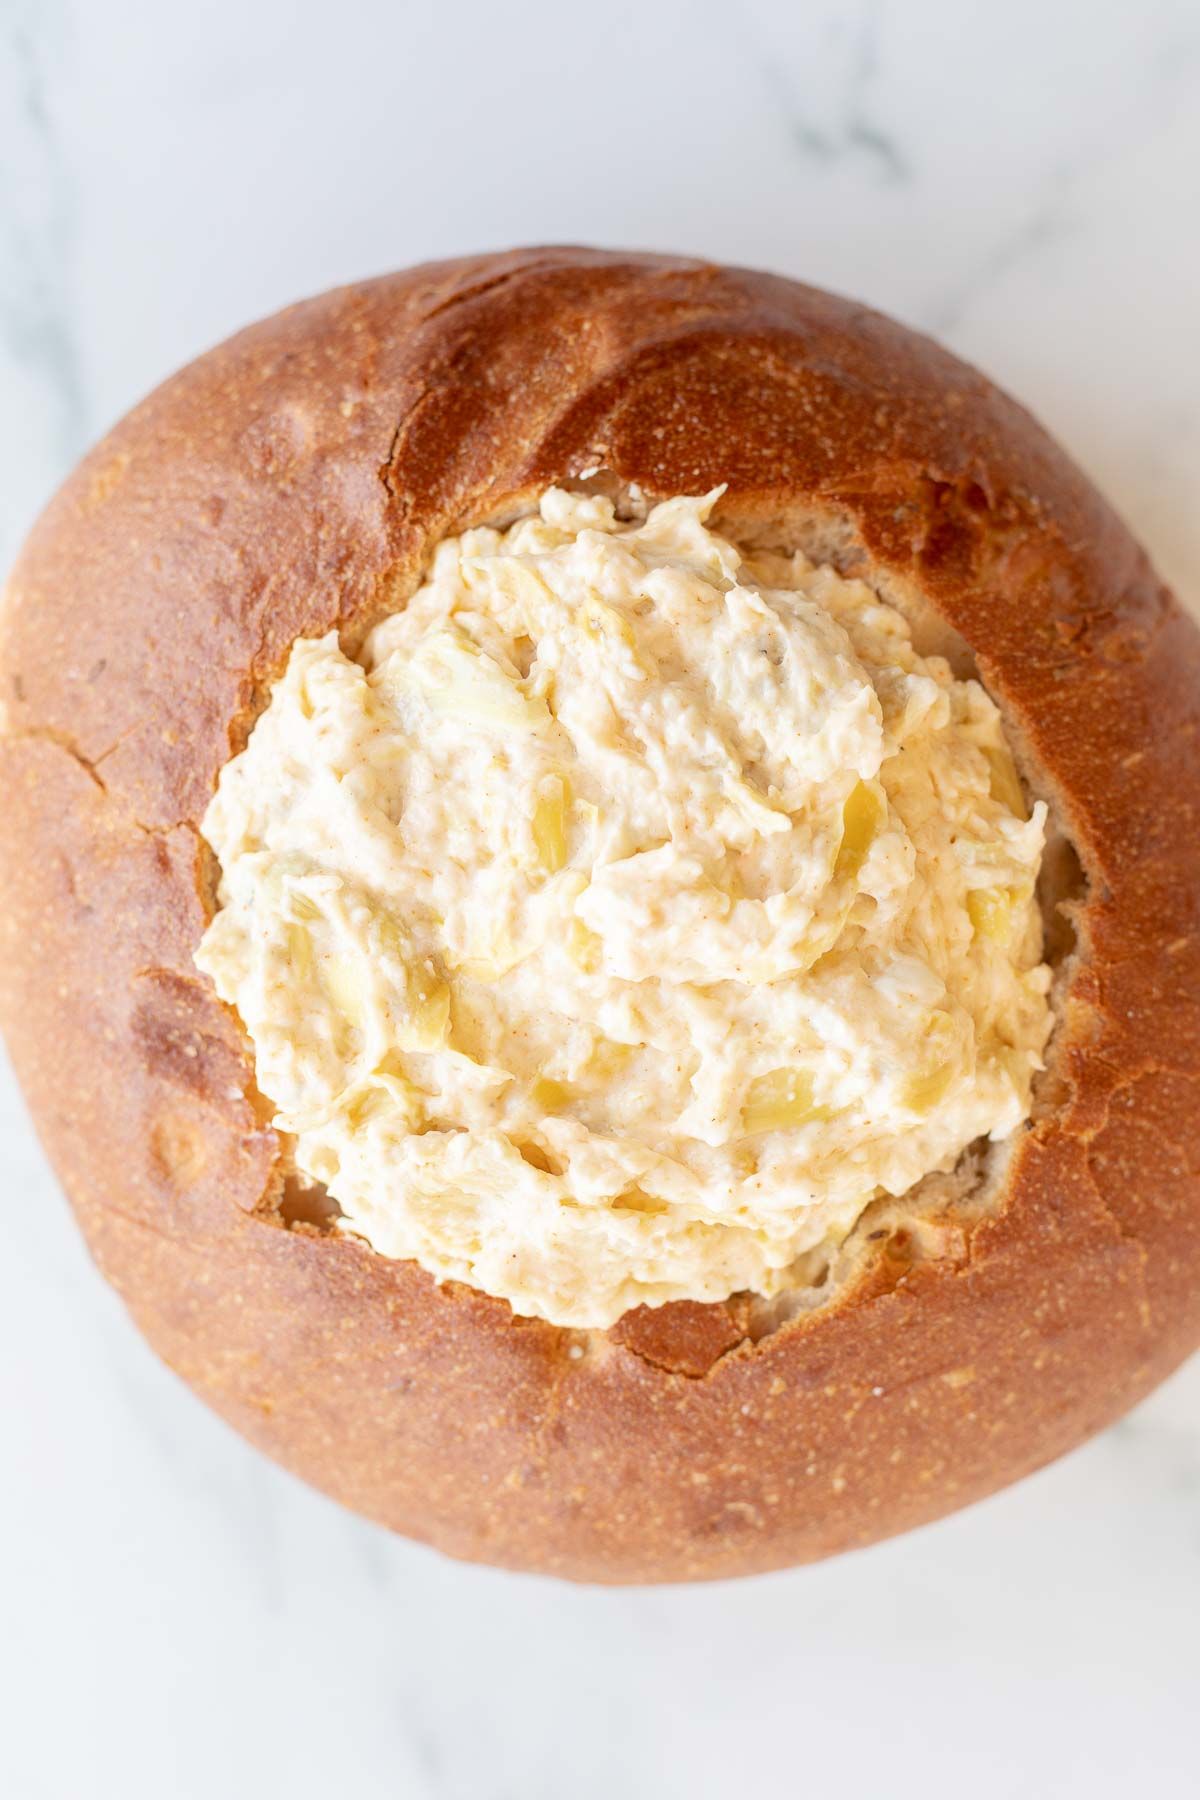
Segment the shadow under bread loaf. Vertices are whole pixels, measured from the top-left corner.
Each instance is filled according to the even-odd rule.
[[[161,1355],[248,1438],[350,1506],[451,1553],[587,1579],[639,1581],[727,1576],[826,1555],[936,1517],[1047,1461],[1126,1409],[1200,1340],[1197,951],[1200,642],[1122,525],[1026,414],[942,350],[861,308],[775,278],[670,259],[549,249],[427,267],[321,297],[250,329],[174,377],[91,453],[38,524],[11,578],[2,623],[4,809],[0,824],[0,1011],[20,1080],[97,1260]],[[911,620],[919,645],[978,675],[1001,708],[1027,790],[1048,802],[1057,835],[1041,878],[1057,1022],[1029,1129],[866,1211],[840,1250],[783,1297],[635,1309],[608,1331],[563,1330],[333,1233],[321,1192],[299,1179],[256,1085],[246,1037],[191,962],[214,905],[214,864],[197,831],[221,767],[241,748],[295,640],[336,628],[351,651],[418,586],[436,542],[473,524],[518,518],[547,486],[589,484],[655,499],[727,486],[714,523],[736,542],[794,548],[867,582]]]

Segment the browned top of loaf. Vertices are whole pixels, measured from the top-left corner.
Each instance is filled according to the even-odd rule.
[[[457,1553],[609,1580],[721,1575],[811,1557],[925,1520],[1037,1465],[1120,1412],[1200,1340],[1200,934],[1200,643],[1121,523],[1030,418],[968,367],[873,312],[778,278],[676,259],[547,249],[431,266],[324,295],[239,334],[154,393],[85,460],[37,526],[12,576],[0,641],[6,731],[0,743],[0,1016],[41,1132],[100,1263],[164,1357],[239,1428],[300,1473],[378,1518]],[[855,531],[858,572],[913,581],[967,641],[1070,830],[1091,884],[1050,1106],[1015,1149],[1000,1210],[940,1258],[885,1266],[814,1317],[750,1343],[737,1308],[670,1307],[589,1338],[512,1316],[505,1304],[265,1216],[277,1158],[238,1025],[192,968],[209,886],[196,826],[222,767],[296,636],[361,626],[403,600],[437,538],[599,465],[659,496],[729,484],[729,509],[745,522],[807,508]]]

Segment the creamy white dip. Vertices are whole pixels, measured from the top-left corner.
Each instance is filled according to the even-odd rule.
[[[424,586],[349,659],[334,634],[299,643],[244,751],[225,767],[202,829],[221,863],[220,905],[195,958],[241,1017],[254,1046],[258,1080],[304,1171],[329,1187],[348,1229],[388,1257],[410,1258],[562,1325],[607,1326],[634,1304],[778,1291],[799,1255],[844,1233],[874,1196],[902,1193],[981,1136],[1005,1137],[1025,1118],[1050,1021],[1034,885],[1043,844],[1044,806],[1027,814],[996,708],[979,685],[913,648],[908,624],[868,587],[795,555],[745,555],[705,527],[715,496],[666,501],[641,524],[618,523],[610,501],[549,490],[536,517],[443,542]]]

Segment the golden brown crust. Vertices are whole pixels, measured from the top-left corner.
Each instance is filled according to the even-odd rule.
[[[163,1357],[237,1428],[292,1469],[380,1521],[460,1555],[612,1582],[722,1576],[814,1558],[936,1517],[1043,1463],[1121,1413],[1200,1341],[1200,757],[1200,641],[1111,511],[1033,422],[971,369],[874,313],[777,278],[673,259],[547,249],[431,266],[320,297],[238,335],[154,393],[85,460],[38,524],[12,577],[0,637],[0,1017],[39,1128],[99,1262]],[[436,538],[600,465],[658,495],[729,485],[728,511],[748,527],[802,511],[854,536],[860,573],[919,590],[968,643],[1068,826],[1090,882],[1051,1101],[1012,1153],[999,1206],[947,1255],[874,1266],[826,1307],[754,1342],[746,1309],[685,1306],[629,1315],[610,1334],[587,1336],[512,1317],[506,1305],[269,1216],[277,1159],[237,1026],[192,968],[209,876],[194,825],[292,639],[340,625],[351,636],[410,591]]]

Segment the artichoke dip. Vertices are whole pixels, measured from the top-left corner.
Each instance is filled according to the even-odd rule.
[[[333,634],[299,642],[244,750],[226,766],[202,828],[221,864],[220,905],[195,958],[240,1016],[255,1048],[258,1082],[303,1171],[340,1203],[339,1229],[564,1326],[605,1327],[635,1304],[779,1291],[804,1253],[839,1241],[872,1198],[902,1193],[982,1136],[1005,1137],[1025,1118],[1051,1019],[1035,891],[1046,808],[1027,810],[993,702],[940,658],[916,653],[907,621],[868,587],[796,555],[742,553],[705,526],[717,495],[666,501],[639,523],[619,522],[609,500],[549,490],[536,517],[441,543],[424,586],[349,659]]]

